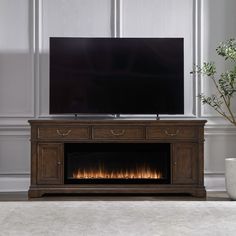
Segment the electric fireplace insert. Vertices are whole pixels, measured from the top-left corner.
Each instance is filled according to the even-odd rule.
[[[65,160],[65,184],[170,184],[170,144],[166,143],[151,143],[147,144],[141,143],[65,143],[64,148],[65,152],[64,156]]]

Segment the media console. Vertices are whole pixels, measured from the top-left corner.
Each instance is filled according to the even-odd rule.
[[[31,130],[31,185],[28,193],[29,198],[40,197],[45,194],[60,194],[65,193],[88,194],[156,194],[161,193],[190,194],[197,197],[205,197],[206,193],[204,185],[204,130],[205,120],[99,120],[61,120],[30,120]]]

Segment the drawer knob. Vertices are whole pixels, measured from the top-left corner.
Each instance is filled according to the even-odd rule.
[[[124,129],[122,130],[110,130],[111,134],[115,136],[121,136],[125,134],[125,130]]]
[[[179,132],[179,129],[177,129],[175,133],[170,133],[166,130],[165,129],[165,134],[172,137],[175,136],[177,136]]]
[[[61,162],[59,161],[56,163],[59,165],[61,165]]]
[[[64,136],[62,137],[67,136],[70,134],[71,130],[69,130],[65,132],[63,132],[58,129],[56,130],[58,135],[60,136]]]

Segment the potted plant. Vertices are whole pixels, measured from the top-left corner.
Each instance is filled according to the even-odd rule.
[[[206,104],[213,108],[215,111],[236,127],[236,119],[232,110],[232,101],[236,92],[236,39],[230,39],[221,43],[216,49],[217,54],[222,57],[227,61],[231,62],[232,68],[221,74],[217,79],[217,74],[216,67],[214,62],[206,62],[201,66],[196,66],[192,73],[196,73],[201,74],[205,77],[211,80],[215,88],[216,93],[209,96],[202,94],[198,95],[204,105]],[[225,158],[225,166],[226,188],[228,193],[232,200],[236,200],[236,158]]]

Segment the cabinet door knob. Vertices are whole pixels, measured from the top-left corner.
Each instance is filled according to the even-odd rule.
[[[59,165],[61,165],[61,162],[59,161],[56,163]]]

